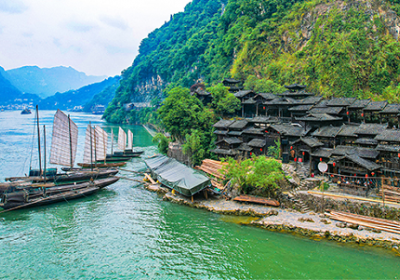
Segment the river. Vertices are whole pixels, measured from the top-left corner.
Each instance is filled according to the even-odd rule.
[[[272,232],[239,224],[240,218],[220,215],[163,201],[161,196],[147,191],[133,181],[122,180],[87,198],[35,208],[0,214],[0,279],[42,279],[46,278],[67,279],[79,278],[91,279],[245,279],[287,278],[294,279],[358,279],[399,278],[400,258],[389,251],[377,248],[335,243],[327,241],[317,241],[295,235]],[[22,115],[15,111],[0,112],[0,181],[6,177],[21,176],[29,171],[34,115]],[[82,160],[85,129],[90,120],[93,125],[99,125],[109,133],[113,129],[116,134],[119,127],[103,122],[100,117],[81,113],[72,113],[71,118],[78,124],[79,132],[77,162]],[[134,135],[134,145],[145,150],[144,156],[153,155],[157,150],[146,130],[139,126],[123,126],[126,130],[131,129]],[[46,127],[50,147],[53,111],[42,111],[40,120]],[[132,159],[124,169],[144,170],[145,166],[140,158]],[[135,178],[130,172],[122,171],[120,175]],[[32,167],[37,164],[36,151],[34,151]]]

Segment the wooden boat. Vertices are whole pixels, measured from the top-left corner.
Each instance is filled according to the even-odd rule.
[[[246,195],[241,195],[237,197],[236,197],[233,199],[234,201],[243,202],[253,203],[271,206],[277,207],[281,204],[278,201],[270,199],[259,197],[252,196]]]
[[[86,182],[85,183],[51,187],[33,187],[25,188],[9,193],[2,194],[0,207],[8,211],[37,206],[54,203],[61,201],[66,201],[90,195],[101,189],[118,181],[120,179],[114,177]]]
[[[118,167],[126,165],[126,162],[113,162],[111,163],[91,163],[93,164],[87,163],[78,163],[78,166],[81,166],[83,168],[103,168],[108,167],[106,168],[113,167]]]
[[[27,109],[22,110],[21,113],[22,114],[31,114],[32,113],[31,110],[30,110],[26,108]]]
[[[120,127],[119,126],[118,141],[118,148],[122,151],[117,151],[113,152],[113,142],[111,146],[112,148],[111,154],[107,154],[106,160],[109,161],[113,160],[115,158],[124,158],[128,159],[136,157],[138,157],[145,152],[143,151],[133,151],[133,134],[129,129],[128,131],[128,135],[126,135],[125,131]],[[126,147],[126,140],[128,140],[128,144]],[[112,141],[113,141],[113,133],[111,137]]]

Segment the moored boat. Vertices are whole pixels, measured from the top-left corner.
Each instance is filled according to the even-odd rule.
[[[22,114],[31,114],[32,113],[30,109],[26,108],[27,109],[22,110],[21,113]]]
[[[49,204],[62,201],[66,201],[82,197],[85,197],[96,192],[101,189],[118,181],[120,178],[112,177],[76,184],[77,183],[63,186],[53,186],[49,187],[37,186],[31,186],[19,189],[19,190],[3,194],[1,197],[0,207],[8,211],[25,208]]]

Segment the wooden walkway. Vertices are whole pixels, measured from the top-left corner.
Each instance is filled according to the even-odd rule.
[[[233,200],[235,201],[242,202],[246,202],[259,204],[277,207],[281,204],[278,201],[265,198],[258,197],[246,195],[241,195],[239,196],[234,198]]]

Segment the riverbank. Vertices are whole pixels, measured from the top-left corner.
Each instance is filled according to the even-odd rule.
[[[325,239],[345,243],[353,243],[361,245],[366,245],[382,247],[393,251],[400,256],[400,234],[391,233],[354,225],[344,223],[331,219],[325,215],[312,212],[304,213],[296,211],[260,205],[239,203],[231,200],[227,200],[214,197],[207,199],[198,197],[192,202],[190,198],[187,198],[178,194],[172,194],[169,190],[158,185],[150,185],[147,189],[163,194],[163,200],[195,208],[202,209],[216,213],[227,215],[246,216],[254,217],[254,219],[244,219],[242,224],[253,226],[269,230],[282,232],[299,234],[314,239]]]

